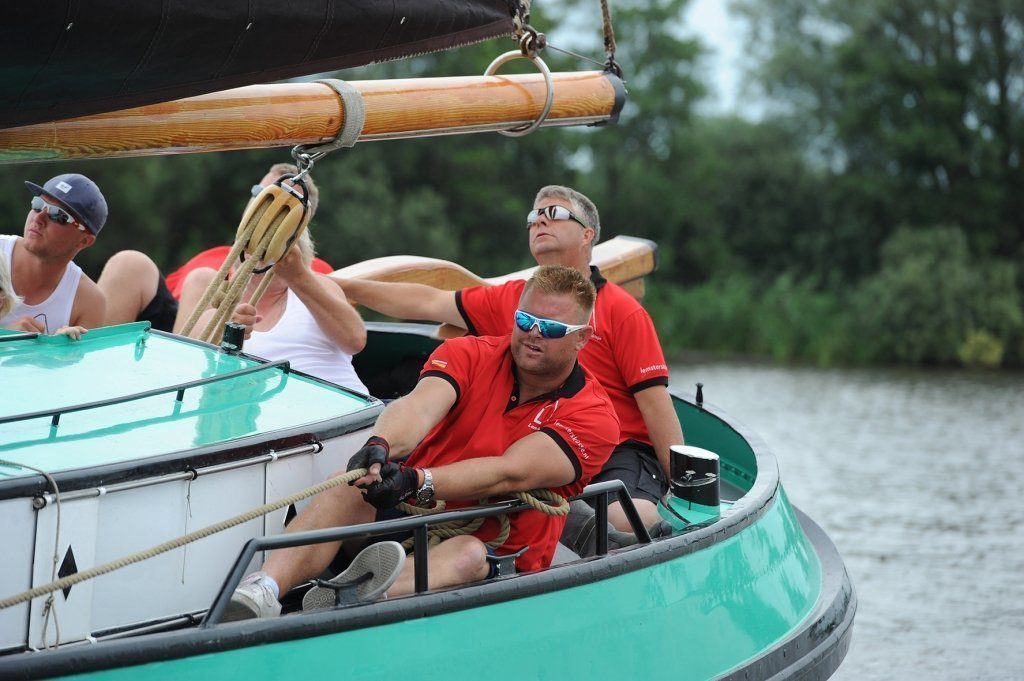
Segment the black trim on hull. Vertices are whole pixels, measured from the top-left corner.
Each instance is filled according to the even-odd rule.
[[[815,550],[822,567],[822,590],[814,609],[800,629],[760,656],[737,669],[718,678],[722,681],[746,681],[753,679],[816,681],[830,678],[846,656],[852,637],[852,628],[857,606],[855,590],[836,547],[826,534],[810,517],[794,507],[797,518]]]
[[[35,679],[137,665],[248,647],[254,645],[307,638],[474,608],[596,582],[679,558],[727,539],[757,521],[774,503],[780,487],[777,462],[760,437],[744,429],[705,402],[704,411],[717,418],[747,441],[757,458],[758,474],[752,488],[720,519],[679,536],[624,550],[607,556],[446,591],[375,603],[373,607],[311,613],[269,621],[253,620],[219,625],[212,629],[192,629],[112,641],[35,654],[0,658],[0,676],[6,679]],[[849,634],[837,640],[843,650],[815,652],[823,661],[838,664],[845,655]],[[676,396],[692,404],[694,399],[672,391]],[[791,666],[799,660],[784,656]],[[821,619],[811,618],[807,627]],[[848,609],[851,622],[853,608]]]

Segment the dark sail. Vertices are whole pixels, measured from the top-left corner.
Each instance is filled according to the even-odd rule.
[[[434,51],[513,33],[513,17],[521,2],[515,0],[50,0],[44,2],[8,4],[0,27],[0,128],[37,123],[143,105],[256,83],[261,83]]]

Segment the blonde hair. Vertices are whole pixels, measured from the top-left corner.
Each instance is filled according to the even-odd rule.
[[[582,312],[580,323],[587,323],[593,310],[596,298],[596,290],[592,282],[577,270],[573,268],[558,265],[556,266],[539,266],[526,284],[523,292],[523,296],[533,289],[546,294],[569,296],[573,298]]]
[[[14,307],[21,303],[22,299],[14,291],[11,273],[5,258],[0,255],[0,319],[9,314]]]

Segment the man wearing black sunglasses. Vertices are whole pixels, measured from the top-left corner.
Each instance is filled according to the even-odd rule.
[[[78,252],[94,243],[107,218],[107,204],[97,185],[84,175],[70,173],[53,177],[41,186],[26,180],[25,185],[33,195],[24,225],[23,236],[0,235],[0,255],[9,267],[14,290],[21,300],[8,314],[0,318],[0,327],[28,332],[51,333],[62,327],[73,326],[92,328],[103,325],[106,305],[104,296],[97,286],[73,261]]]
[[[602,472],[592,481],[622,479],[647,526],[658,522],[657,502],[667,490],[669,446],[683,443],[683,435],[668,392],[668,370],[653,323],[641,305],[621,287],[606,281],[596,267],[590,267],[592,248],[601,235],[598,210],[588,198],[571,188],[552,185],[540,189],[526,218],[530,252],[538,264],[571,266],[590,278],[597,290],[597,300],[591,323],[594,335],[580,353],[580,362],[594,373],[610,395],[621,425],[621,441]],[[351,300],[393,317],[443,322],[465,328],[473,335],[507,335],[524,282],[520,280],[494,286],[479,286],[452,292],[421,285],[336,279]],[[618,502],[609,507],[609,519],[618,530],[630,531],[629,523]]]

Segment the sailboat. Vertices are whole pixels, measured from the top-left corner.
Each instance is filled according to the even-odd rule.
[[[414,596],[304,612],[290,599],[280,619],[223,622],[225,603],[242,575],[261,564],[263,552],[286,545],[411,529],[448,519],[515,512],[522,503],[512,500],[420,518],[283,536],[284,525],[308,499],[294,498],[345,464],[389,399],[409,390],[417,368],[451,329],[425,324],[375,323],[355,366],[371,394],[359,394],[225,345],[202,343],[133,324],[94,330],[81,340],[16,333],[0,334],[0,513],[5,519],[3,568],[0,572],[0,678],[187,678],[392,678],[402,675],[508,678],[827,678],[839,665],[849,647],[857,597],[837,549],[817,525],[787,501],[774,455],[760,438],[696,394],[672,393],[693,465],[711,465],[699,480],[676,478],[660,509],[674,532],[654,540],[637,526],[638,544],[613,550],[600,533],[594,557],[563,555],[549,568],[433,592],[420,582]],[[11,7],[0,31],[0,163],[295,145],[308,164],[341,145],[404,137],[614,122],[626,94],[613,58],[602,72],[498,76],[499,58],[483,76],[391,82],[257,84],[504,37],[516,39],[520,56],[535,62],[542,37],[528,26],[529,3],[512,0],[389,2],[220,3],[95,1],[79,4]],[[413,256],[394,256],[351,266],[344,275],[423,282],[447,289],[489,282],[456,265]],[[620,236],[596,247],[594,256],[605,275],[639,296],[656,260],[652,242]],[[586,497],[629,501],[614,482],[587,488]]]

